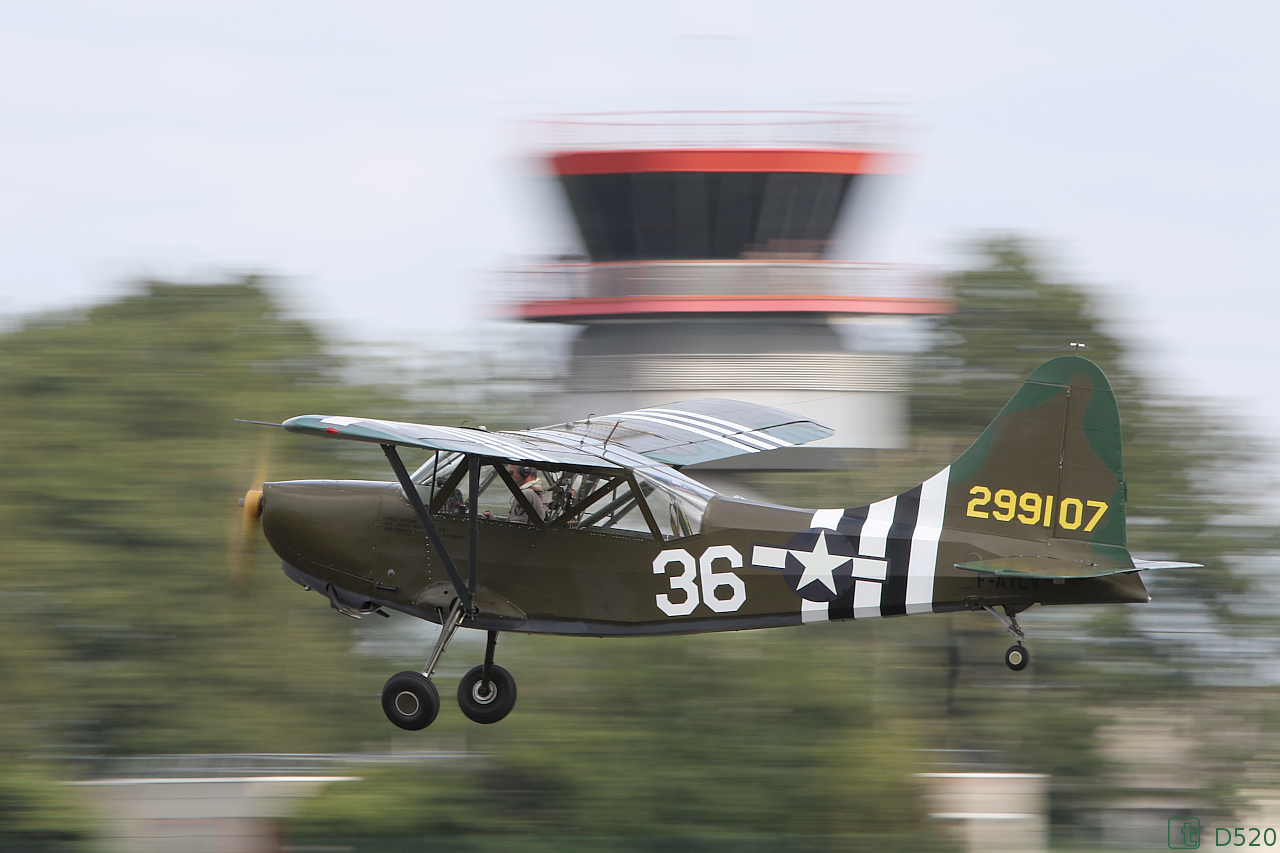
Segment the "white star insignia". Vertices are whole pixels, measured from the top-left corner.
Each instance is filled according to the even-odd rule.
[[[812,582],[820,582],[828,588],[834,596],[838,591],[832,574],[836,570],[842,568],[852,562],[849,556],[829,554],[826,534],[820,534],[812,552],[792,551],[788,552],[802,563],[804,570],[796,586],[797,590],[802,589]]]

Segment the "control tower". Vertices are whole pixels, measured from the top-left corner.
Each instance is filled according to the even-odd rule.
[[[540,156],[557,181],[575,221],[586,255],[512,271],[508,314],[524,321],[576,324],[582,327],[571,348],[564,418],[609,413],[696,397],[726,397],[793,410],[833,427],[835,436],[812,445],[725,460],[717,468],[822,469],[837,464],[848,449],[899,447],[906,443],[905,357],[878,349],[884,326],[952,309],[944,289],[922,268],[832,260],[833,238],[869,176],[897,171],[902,159],[892,146],[893,118],[865,114],[789,112],[785,113],[664,113],[581,115],[538,122]]]

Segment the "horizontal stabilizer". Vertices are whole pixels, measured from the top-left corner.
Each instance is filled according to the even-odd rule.
[[[1133,560],[1133,565],[1099,565],[1059,559],[1046,556],[1018,556],[1012,557],[955,564],[957,568],[1001,576],[1055,579],[1089,578],[1134,571],[1176,568],[1203,568],[1200,564],[1176,562]]]
[[[1141,570],[1175,569],[1192,568],[1204,568],[1203,564],[1199,564],[1183,562],[1138,560],[1133,561],[1136,569]]]
[[[1104,566],[1059,559],[1045,556],[1018,556],[984,561],[957,563],[956,568],[1003,576],[1054,579],[1091,578],[1124,572],[1135,571],[1135,567],[1122,565]]]

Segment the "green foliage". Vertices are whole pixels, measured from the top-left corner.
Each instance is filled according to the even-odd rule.
[[[349,384],[355,372],[331,356],[307,327],[283,317],[260,281],[208,286],[146,285],[138,295],[80,313],[42,318],[0,338],[0,402],[6,414],[9,475],[0,487],[0,528],[5,531],[0,667],[8,688],[1,698],[0,834],[58,843],[81,836],[54,804],[82,789],[40,787],[33,773],[84,775],[92,769],[80,761],[57,770],[27,757],[36,754],[72,759],[201,752],[332,752],[362,749],[401,737],[381,717],[375,696],[391,667],[352,654],[351,623],[282,577],[264,547],[244,566],[234,558],[240,524],[236,502],[266,458],[270,479],[344,475],[360,466],[379,476],[380,466],[345,446],[302,440],[231,419],[277,420],[303,412],[335,411],[433,419],[430,388],[396,399],[385,386]],[[347,837],[428,834],[464,838],[484,826],[494,842],[528,850],[528,839],[625,839],[659,850],[729,843],[736,849],[945,849],[927,824],[907,756],[919,740],[904,716],[865,692],[875,675],[850,647],[824,647],[787,633],[611,643],[542,638],[504,642],[503,661],[521,674],[520,724],[481,729],[448,712],[418,743],[464,738],[479,761],[392,765],[366,772],[366,782],[335,784],[295,826]],[[527,418],[528,382],[522,382],[485,416],[494,425]],[[360,624],[365,636],[387,627]]]
[[[1071,342],[1087,344],[1083,354],[1104,368],[1116,392],[1123,422],[1126,478],[1128,484],[1129,546],[1136,552],[1206,564],[1205,571],[1172,573],[1159,579],[1163,590],[1200,601],[1209,596],[1220,605],[1220,615],[1228,616],[1223,600],[1246,592],[1245,580],[1228,569],[1233,556],[1275,549],[1276,539],[1249,542],[1242,549],[1238,531],[1222,523],[1223,519],[1257,514],[1270,483],[1248,480],[1240,472],[1256,470],[1261,451],[1258,443],[1224,420],[1211,417],[1208,405],[1196,400],[1163,396],[1130,368],[1131,349],[1112,334],[1095,297],[1083,288],[1047,281],[1030,246],[1014,237],[997,237],[979,245],[975,267],[951,276],[958,310],[937,323],[938,345],[923,361],[912,397],[912,421],[925,436],[977,436],[1024,378],[1047,357],[1066,353]]]
[[[265,420],[350,403],[335,377],[337,366],[307,327],[283,317],[260,282],[251,281],[211,286],[146,285],[138,295],[86,311],[39,318],[0,338],[0,408],[5,414],[5,477],[0,483],[0,525],[7,546],[0,552],[0,675],[6,687],[0,697],[0,836],[62,831],[76,822],[40,806],[31,754],[76,759],[165,752],[310,751],[351,747],[360,741],[350,722],[371,719],[377,711],[351,694],[358,677],[345,624],[283,580],[262,548],[241,567],[233,557],[240,523],[236,498],[249,487],[270,430],[233,422],[235,416]],[[268,470],[279,478],[343,466],[308,442],[277,442]],[[61,773],[80,776],[92,768],[79,762]]]
[[[234,423],[236,416],[270,421],[292,413],[341,404],[332,361],[306,326],[283,318],[259,282],[202,287],[149,284],[143,293],[81,314],[42,319],[0,339],[0,405],[6,413],[7,476],[0,492],[0,519],[9,544],[0,560],[6,590],[6,629],[22,634],[21,655],[0,651],[5,670],[27,674],[23,685],[5,696],[6,707],[21,705],[31,735],[91,754],[314,748],[319,728],[331,745],[353,742],[343,731],[340,694],[349,673],[316,657],[345,658],[346,633],[300,602],[298,590],[271,575],[265,553],[237,577],[231,553],[239,523],[235,500],[252,482],[258,454],[275,436],[265,428]],[[278,442],[268,470],[274,475],[297,474],[321,458],[309,444]],[[30,738],[7,739],[9,749],[26,749]],[[278,654],[254,661],[264,647]]]
[[[91,832],[91,818],[76,795],[75,790],[60,784],[49,772],[49,767],[42,762],[0,760],[0,851],[39,853],[56,850],[71,851],[88,849],[88,842]]]
[[[1105,331],[1090,295],[1080,287],[1046,281],[1029,247],[1017,238],[1001,237],[978,245],[976,267],[956,273],[950,277],[957,309],[936,324],[937,342],[926,359],[927,368],[915,381],[912,403],[912,422],[919,431],[979,435],[1034,367],[1052,357],[1071,353],[1070,342],[1085,343],[1088,348],[1082,354],[1099,364],[1112,380],[1124,405],[1122,352],[1123,345]]]
[[[936,321],[934,347],[920,359],[911,403],[914,434],[908,450],[882,452],[843,471],[820,475],[756,474],[752,483],[784,503],[849,507],[901,492],[949,464],[978,436],[1032,370],[1050,357],[1068,353],[1072,341],[1088,344],[1083,354],[1103,367],[1116,391],[1123,423],[1130,548],[1140,556],[1201,562],[1206,569],[1146,576],[1157,600],[1146,612],[1165,614],[1163,628],[1181,629],[1180,615],[1197,614],[1216,630],[1242,632],[1255,627],[1273,634],[1274,618],[1243,617],[1232,606],[1250,598],[1250,582],[1231,568],[1277,552],[1277,537],[1226,520],[1258,515],[1270,484],[1259,475],[1259,445],[1200,401],[1163,396],[1129,367],[1133,353],[1086,289],[1048,280],[1030,245],[1013,237],[997,237],[977,246],[973,266],[951,276],[957,311]],[[1042,637],[1038,607],[1021,619],[1032,639],[1032,669],[1011,681],[999,660],[1008,636],[983,614],[954,615],[947,635],[927,622],[893,627],[905,659],[927,657],[946,647],[954,662],[945,678],[915,692],[916,705],[933,709],[948,748],[984,751],[1012,766],[1051,775],[1051,813],[1059,830],[1077,824],[1110,793],[1112,765],[1100,751],[1097,734],[1120,702],[1156,702],[1214,695],[1198,678],[1218,674],[1231,662],[1200,652],[1187,653],[1172,633],[1154,639],[1134,625],[1143,608],[1103,606],[1055,615],[1056,637]],[[1242,771],[1238,762],[1206,782],[1205,799],[1216,802],[1213,785]],[[897,681],[913,671],[900,661],[879,674],[876,681]]]
[[[521,697],[511,724],[476,729],[446,708],[429,736],[448,740],[459,725],[473,754],[469,759],[373,769],[360,784],[330,787],[292,822],[296,837],[459,836],[484,849],[513,849],[534,839],[592,838],[625,849],[721,849],[716,844],[772,844],[775,850],[946,850],[950,843],[925,821],[919,787],[912,775],[918,748],[929,741],[898,697],[868,689],[876,680],[875,664],[861,646],[866,638],[818,625],[811,630],[647,639],[643,641],[512,637],[499,647],[503,663],[521,674]]]

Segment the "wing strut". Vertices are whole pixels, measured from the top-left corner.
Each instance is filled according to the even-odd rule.
[[[479,535],[478,494],[480,490],[480,462],[477,456],[470,454],[467,457],[469,472],[469,531],[468,546],[469,568],[468,598],[475,595],[477,587],[478,539]],[[472,609],[468,600],[468,610]]]
[[[464,584],[460,574],[420,497],[394,445],[382,444],[382,448],[408,500],[434,549],[438,554],[456,590],[464,612],[469,615],[474,615],[476,611],[473,601],[472,591],[475,583],[478,519],[476,511],[477,489],[472,488],[470,500],[471,530],[469,549],[471,560],[471,585]],[[478,475],[478,458],[469,455],[473,485]]]

